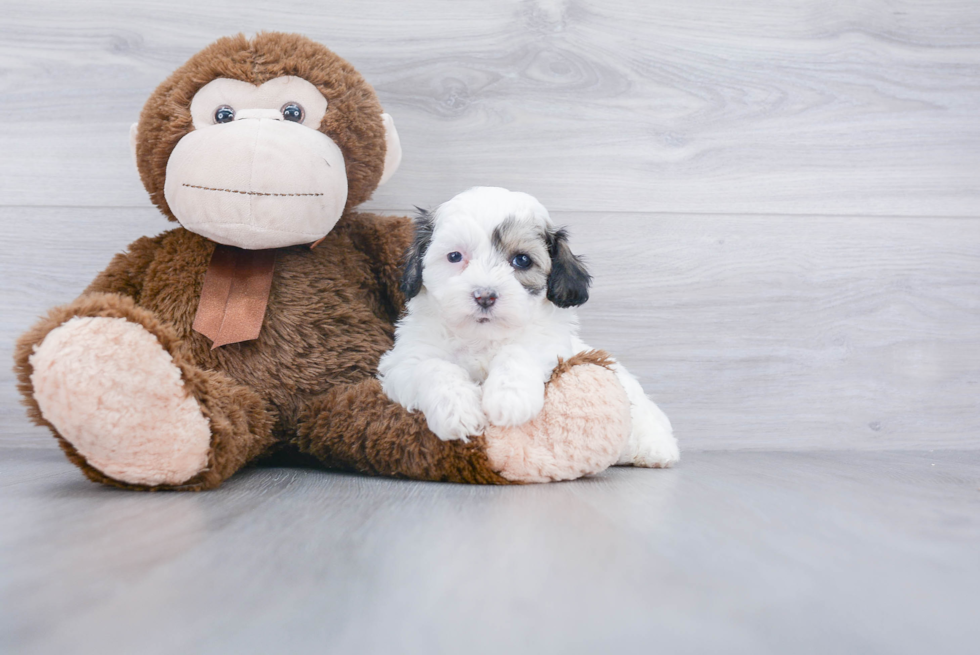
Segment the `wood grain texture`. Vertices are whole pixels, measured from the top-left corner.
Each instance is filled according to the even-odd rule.
[[[148,206],[127,152],[128,129],[151,90],[186,58],[217,37],[240,31],[279,30],[304,32],[348,57],[376,87],[399,127],[406,155],[401,172],[376,195],[375,206],[386,208],[437,202],[475,184],[495,184],[529,191],[555,210],[789,214],[974,216],[980,202],[980,5],[972,0],[903,1],[863,0],[845,3],[700,0],[684,3],[589,0],[420,1],[374,0],[274,3],[177,0],[165,3],[48,1],[4,4],[0,35],[0,205]]]
[[[676,215],[557,213],[554,219],[570,227],[573,250],[586,256],[596,280],[591,300],[580,311],[584,340],[619,356],[671,418],[684,449],[810,449],[979,448],[980,425],[980,221],[958,219],[680,216]],[[170,226],[152,209],[0,208],[0,222],[9,227],[0,237],[0,267],[6,278],[0,293],[0,361],[9,361],[13,340],[50,307],[73,299],[116,252],[141,233],[153,234]],[[0,439],[11,445],[52,442],[43,431],[29,426],[17,402],[9,367],[0,368]]]
[[[967,653],[979,642],[980,420],[980,6],[975,0],[881,0],[768,2],[591,0],[361,0],[260,2],[0,1],[0,363],[0,501],[0,653],[338,652],[901,653]],[[128,131],[150,91],[189,56],[220,35],[265,30],[300,31],[338,51],[365,74],[398,124],[406,155],[401,169],[370,205],[396,212],[433,205],[474,184],[495,184],[531,192],[571,229],[573,250],[586,255],[597,280],[591,301],[580,311],[584,339],[619,356],[672,418],[684,451],[680,467],[666,471],[617,469],[574,483],[502,489],[407,482],[297,469],[250,469],[208,494],[132,494],[89,484],[19,408],[10,367],[13,340],[49,307],[72,299],[129,241],[169,227],[145,198],[128,151]]]
[[[573,228],[574,239],[593,260],[597,289],[581,313],[585,340],[618,355],[640,378],[647,392],[664,406],[685,446],[696,448],[864,448],[980,447],[980,222],[975,220],[800,217],[601,215],[557,215]]]
[[[972,652],[978,640],[980,507],[980,453],[703,453],[691,455],[675,470],[612,469],[595,478],[553,485],[503,488],[417,483],[290,469],[250,469],[206,494],[132,494],[87,483],[58,453],[26,449],[0,457],[0,648],[5,653],[544,653],[779,653],[903,654]]]

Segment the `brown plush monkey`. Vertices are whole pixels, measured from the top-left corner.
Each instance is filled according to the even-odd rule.
[[[296,35],[270,33],[221,39],[190,59],[156,90],[146,104],[132,134],[140,176],[155,205],[180,227],[130,244],[73,303],[55,309],[19,340],[15,368],[32,419],[52,430],[67,455],[92,480],[132,489],[212,489],[249,462],[283,449],[309,454],[327,467],[419,479],[492,484],[567,479],[601,470],[615,462],[630,430],[628,400],[600,354],[582,355],[559,365],[548,387],[545,409],[533,422],[519,428],[495,428],[468,442],[442,442],[427,430],[424,418],[388,401],[374,376],[380,355],[392,346],[393,326],[405,302],[398,288],[403,253],[412,238],[410,220],[354,212],[398,165],[400,149],[393,123],[383,112],[372,89],[348,63],[317,43]]]

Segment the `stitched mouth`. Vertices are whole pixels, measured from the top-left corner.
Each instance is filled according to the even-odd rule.
[[[323,193],[273,193],[237,190],[208,187],[183,183],[182,186],[195,189],[211,191],[246,195],[259,196],[290,197],[298,197],[303,196],[307,197],[314,196],[323,196]]]

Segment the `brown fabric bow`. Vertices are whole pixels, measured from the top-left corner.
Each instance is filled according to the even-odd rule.
[[[261,330],[272,284],[277,249],[248,250],[217,244],[213,253],[205,276],[193,329],[212,340],[212,350],[224,345],[256,339]]]

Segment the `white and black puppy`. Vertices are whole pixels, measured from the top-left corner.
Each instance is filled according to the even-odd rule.
[[[443,441],[481,434],[488,425],[515,426],[533,419],[543,408],[544,387],[559,359],[591,348],[578,339],[575,307],[586,302],[591,278],[581,259],[570,251],[566,231],[554,226],[546,209],[532,196],[500,188],[476,187],[454,197],[431,212],[419,211],[414,242],[408,251],[402,289],[407,299],[407,314],[397,323],[394,347],[379,360],[379,378],[388,397],[410,410],[422,410],[430,429]],[[670,466],[680,458],[669,420],[644,393],[637,380],[617,363],[614,369],[631,402],[632,435],[618,463],[657,467]]]

